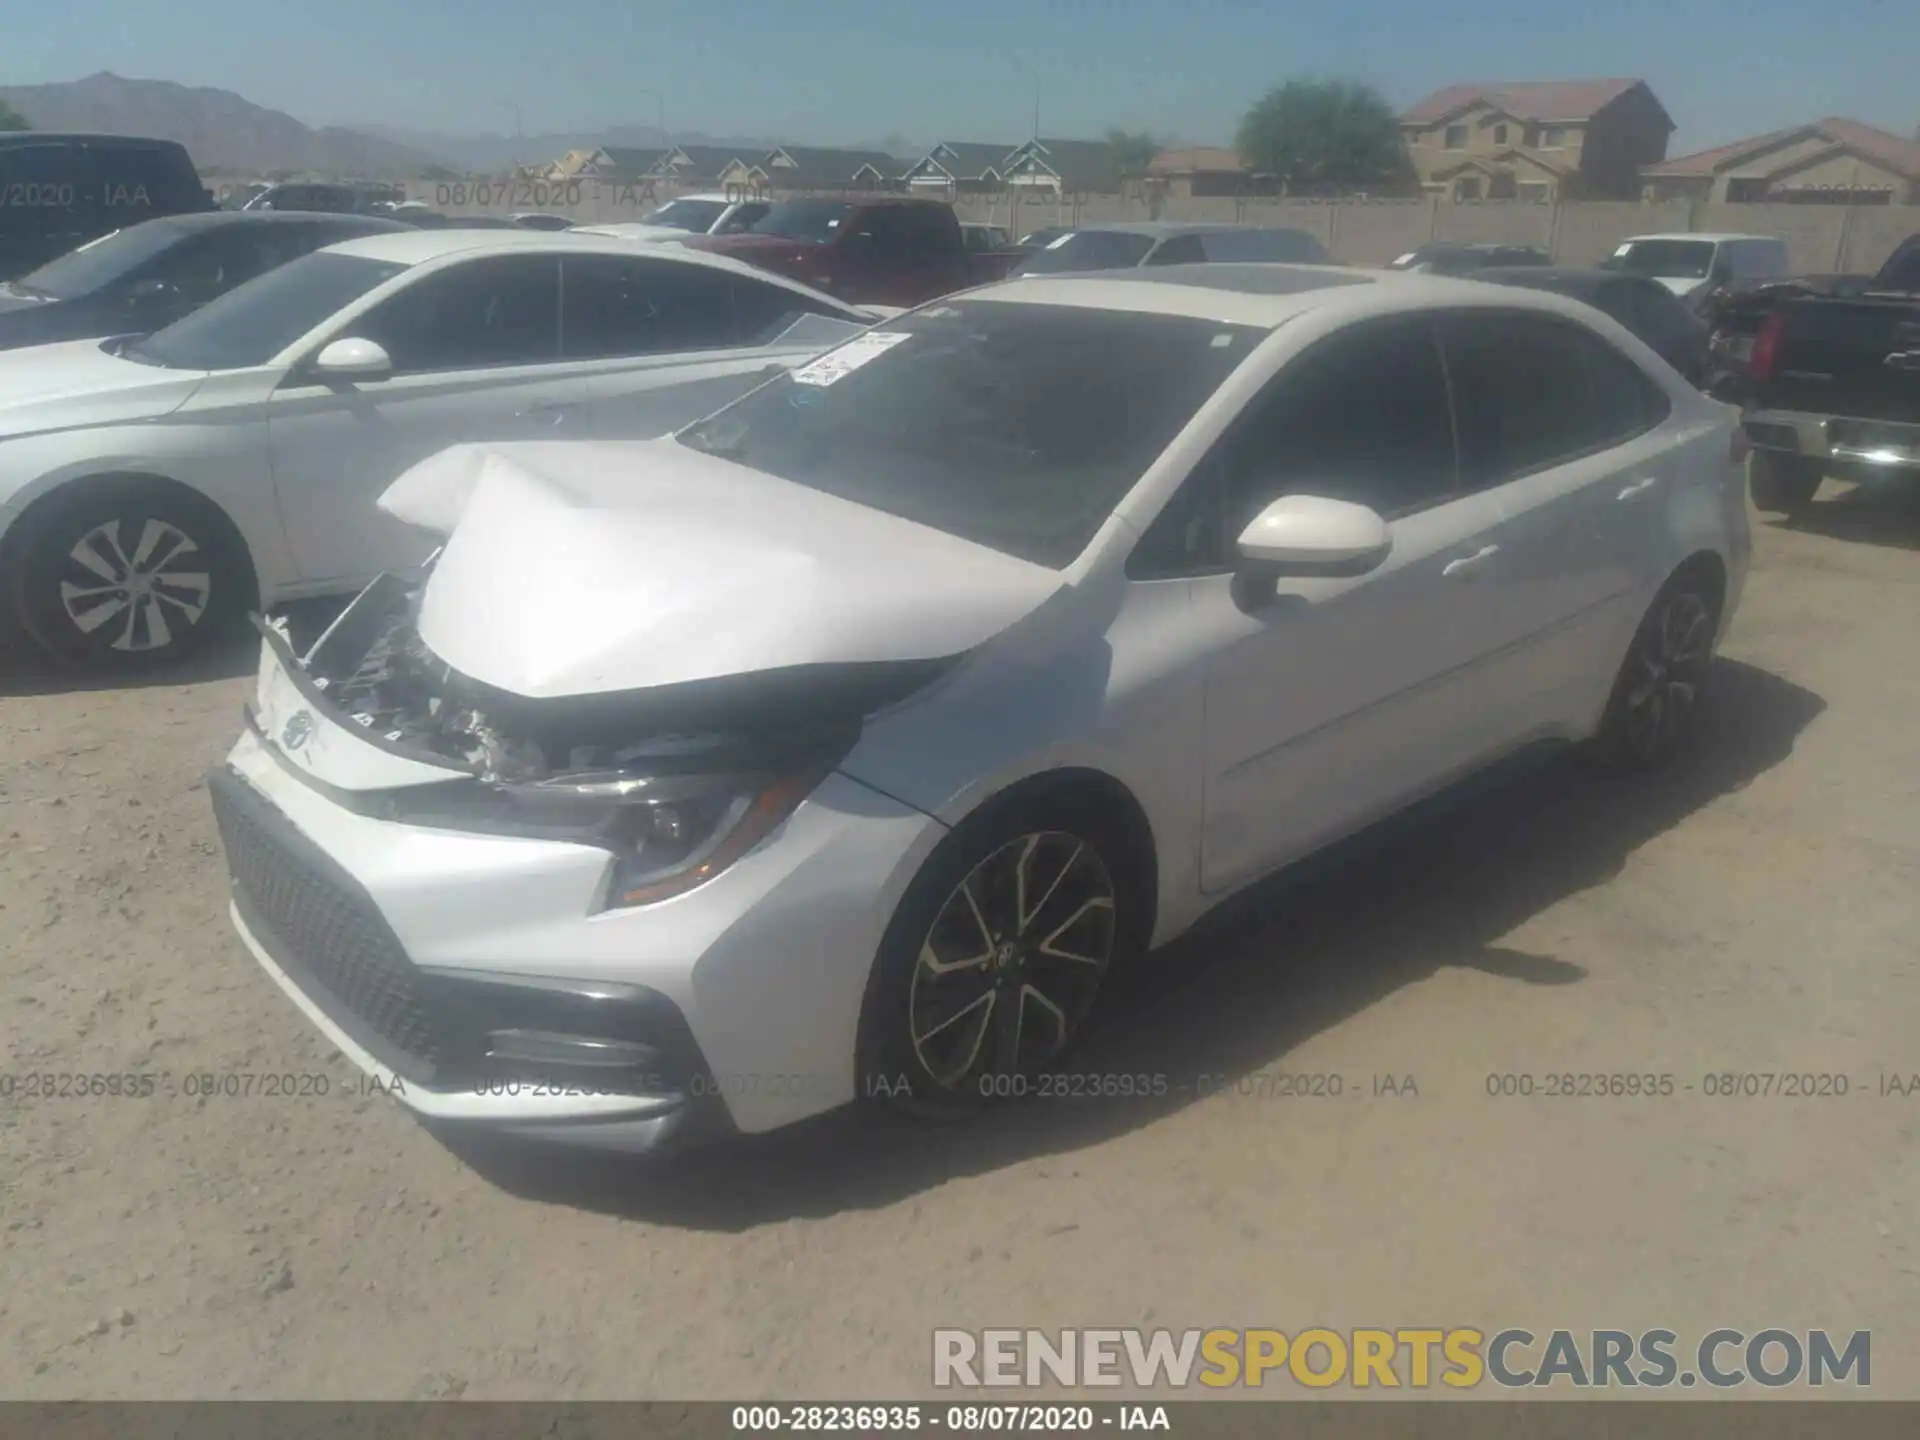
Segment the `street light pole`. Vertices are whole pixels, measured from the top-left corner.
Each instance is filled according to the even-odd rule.
[[[657,128],[660,134],[662,147],[670,149],[672,144],[667,130],[664,95],[659,89],[644,88],[637,91],[638,95],[651,95],[657,101]]]
[[[524,163],[524,133],[520,110],[516,102],[504,99],[498,102],[510,111],[514,119],[515,135],[514,166],[516,170]]]

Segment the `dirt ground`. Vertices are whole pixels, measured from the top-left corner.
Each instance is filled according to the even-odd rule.
[[[1837,499],[1797,530],[1761,525],[1756,569],[1687,763],[1657,780],[1620,784],[1556,764],[1274,896],[1257,917],[1183,943],[1114,1000],[1082,1066],[1170,1077],[1159,1101],[1044,1101],[965,1129],[909,1133],[838,1118],[665,1166],[455,1155],[390,1102],[342,1095],[349,1071],[228,934],[221,859],[201,780],[235,735],[254,656],[240,651],[191,680],[91,691],[15,660],[0,671],[0,1072],[330,1072],[336,1092],[319,1099],[72,1098],[0,1103],[0,1393],[12,1398],[905,1397],[927,1393],[935,1326],[1476,1326],[1669,1328],[1692,1340],[1714,1327],[1873,1330],[1875,1393],[1920,1397],[1920,1099],[1881,1095],[1881,1075],[1919,1073],[1920,711],[1920,522],[1915,510]],[[1648,1099],[1492,1099],[1490,1073],[1670,1072],[1676,1093]],[[1708,1098],[1703,1077],[1731,1070],[1845,1074],[1846,1098]],[[1342,1098],[1279,1098],[1271,1080],[1201,1098],[1202,1078],[1338,1073]],[[1414,1080],[1417,1095],[1375,1096],[1374,1075]]]

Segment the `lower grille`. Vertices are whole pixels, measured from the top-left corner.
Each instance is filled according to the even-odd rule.
[[[209,779],[209,791],[233,881],[236,903],[262,945],[301,987],[357,1043],[400,1076],[417,1083],[432,1084],[446,1060],[444,1038],[422,996],[421,976],[362,887],[231,770],[218,770]]]

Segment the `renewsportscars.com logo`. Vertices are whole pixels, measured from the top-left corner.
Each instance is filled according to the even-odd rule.
[[[1828,1331],[1715,1329],[1687,1347],[1673,1331],[1555,1330],[1540,1336],[1519,1327],[1491,1332],[1461,1327],[1333,1330],[1201,1329],[935,1330],[933,1337],[933,1383],[937,1388],[1106,1387],[1160,1388],[1298,1386],[1319,1390],[1343,1385],[1353,1389],[1507,1387],[1633,1388],[1828,1385],[1870,1386],[1871,1332],[1853,1331],[1839,1344]]]

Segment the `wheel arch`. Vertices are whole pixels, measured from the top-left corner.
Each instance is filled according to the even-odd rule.
[[[224,505],[195,485],[156,470],[134,467],[103,470],[56,478],[43,483],[32,496],[13,510],[11,521],[0,535],[0,558],[10,557],[31,533],[33,523],[58,507],[95,494],[105,495],[138,490],[159,490],[207,514],[244,562],[243,582],[248,586],[251,602],[257,605],[260,593],[259,563],[244,532]]]
[[[1139,943],[1144,946],[1153,934],[1160,907],[1161,874],[1155,831],[1146,809],[1130,787],[1109,771],[1083,764],[1072,764],[1031,773],[992,792],[950,826],[953,833],[992,823],[996,816],[1019,805],[1065,796],[1093,805],[1104,819],[1128,869],[1128,878],[1143,899],[1137,918]]]

